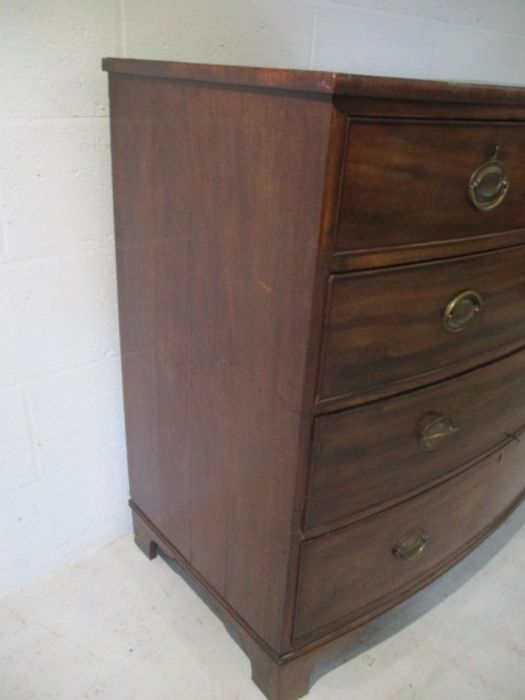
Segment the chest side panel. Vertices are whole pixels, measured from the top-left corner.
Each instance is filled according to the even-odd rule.
[[[295,93],[240,89],[177,81],[112,75],[111,80],[112,139],[121,338],[131,491],[133,501],[208,583],[272,648],[279,649],[283,624],[288,565],[293,537],[293,512],[303,421],[303,399],[331,105],[328,98],[314,98]]]

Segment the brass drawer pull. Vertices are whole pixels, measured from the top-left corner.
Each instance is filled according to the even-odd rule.
[[[425,547],[429,539],[429,535],[419,527],[405,534],[394,547],[392,551],[396,558],[406,561],[412,560],[421,554]]]
[[[437,449],[443,441],[461,429],[460,427],[455,425],[451,418],[444,416],[439,416],[426,424],[418,436],[419,445],[423,451],[433,451]]]
[[[495,145],[492,157],[477,168],[472,174],[469,180],[467,191],[468,196],[470,200],[477,209],[481,211],[487,211],[495,208],[500,205],[507,193],[510,187],[510,182],[503,165],[497,158],[498,154],[499,146]]]
[[[482,308],[482,301],[480,296],[475,290],[467,290],[457,295],[448,303],[443,312],[442,318],[445,329],[450,332],[457,332],[461,331],[469,325],[475,318]]]

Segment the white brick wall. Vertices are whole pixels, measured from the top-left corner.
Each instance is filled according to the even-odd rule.
[[[121,535],[129,529],[112,232],[108,114],[106,76],[100,70],[100,58],[107,55],[334,70],[399,76],[494,81],[525,84],[525,3],[521,0],[154,0],[3,0],[0,4],[0,290],[0,593],[21,585]]]
[[[0,495],[0,593],[21,585],[130,530],[128,508],[117,321],[106,76],[99,70],[102,55],[122,54],[119,2],[102,0],[3,0],[0,4],[0,222]]]

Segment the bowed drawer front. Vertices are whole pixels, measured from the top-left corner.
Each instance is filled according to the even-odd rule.
[[[340,252],[413,245],[431,245],[437,242],[511,231],[525,227],[525,127],[521,124],[470,122],[365,121],[351,120],[348,127],[347,148],[336,249]]]
[[[496,252],[478,254],[450,260],[409,265],[382,270],[332,276],[329,282],[328,306],[323,368],[320,381],[320,395],[322,399],[386,387],[415,377],[428,382],[438,370],[457,371],[482,361],[487,352],[502,352],[525,340],[525,245]]]
[[[294,71],[109,59],[104,64],[110,75],[111,123],[120,330],[131,498],[136,542],[150,558],[161,547],[185,569],[187,578],[235,633],[252,662],[253,679],[270,700],[296,700],[307,692],[311,672],[323,655],[348,642],[359,627],[440,575],[498,525],[522,498],[525,485],[525,209],[525,90]]]
[[[338,532],[311,540],[303,546],[295,630],[296,638],[304,637],[323,629],[341,625],[393,600],[409,588],[414,592],[441,568],[455,558],[498,519],[522,495],[525,488],[525,467],[519,457],[520,449],[514,441],[464,473],[423,494]]]
[[[520,351],[510,356],[458,377],[395,397],[318,418],[315,424],[309,494],[306,510],[306,525],[308,529],[353,517],[422,488],[460,469],[484,453],[507,441],[525,426],[525,351]]]

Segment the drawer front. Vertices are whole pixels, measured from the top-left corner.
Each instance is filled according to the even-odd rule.
[[[310,529],[332,523],[393,500],[414,490],[421,489],[434,480],[442,478],[503,443],[525,426],[525,351],[520,351],[501,360],[453,379],[399,396],[342,412],[320,417],[316,420],[305,528]]]
[[[513,440],[504,448],[468,470],[419,496],[335,533],[310,540],[303,544],[294,633],[295,640],[327,632],[389,607],[427,583],[464,554],[492,529],[521,496],[525,487],[525,457],[523,444]]]
[[[336,246],[337,252],[426,244],[511,230],[525,227],[525,124],[510,123],[400,121],[350,122]],[[493,157],[496,144],[499,168],[477,169]],[[473,195],[469,184],[475,171],[478,184]],[[496,205],[492,208],[478,209],[471,198],[475,196],[478,206]]]
[[[477,355],[509,346],[525,338],[525,245],[514,248],[445,261],[392,268],[386,270],[331,276],[330,283],[328,317],[319,393],[321,399],[358,393],[370,389],[376,389],[437,370],[454,369],[454,363],[466,362],[474,364]]]

